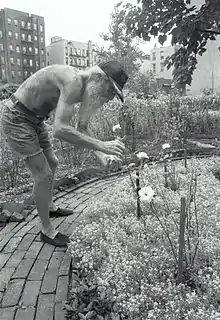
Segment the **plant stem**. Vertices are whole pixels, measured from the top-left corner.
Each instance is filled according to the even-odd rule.
[[[157,214],[154,205],[153,207],[153,203],[151,203],[151,209],[153,213],[157,219],[161,226],[170,244],[170,245],[173,255],[175,259],[176,265],[178,265],[178,261],[176,255],[173,245],[168,232],[164,226],[162,222]]]
[[[183,273],[183,261],[184,245],[185,241],[184,237],[185,229],[186,211],[186,201],[185,197],[181,197],[181,202],[180,219],[180,223],[179,242],[179,246],[178,265],[178,277],[177,282],[178,284],[182,283]]]
[[[140,182],[139,171],[140,170],[136,169],[136,187],[137,203],[137,215],[138,219],[140,219],[141,213],[140,199],[139,194],[140,186]]]
[[[168,173],[167,162],[168,161],[164,160],[164,166],[165,180],[165,188],[168,188]]]

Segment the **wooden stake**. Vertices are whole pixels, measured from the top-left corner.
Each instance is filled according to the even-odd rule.
[[[186,199],[185,197],[181,197],[181,201],[180,216],[180,224],[179,241],[179,245],[178,264],[178,277],[177,282],[178,284],[182,283],[183,273],[183,258],[185,239],[185,230],[186,212]]]

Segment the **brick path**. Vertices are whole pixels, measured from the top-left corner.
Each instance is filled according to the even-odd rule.
[[[47,244],[40,242],[39,234],[40,228],[39,218],[38,218],[36,209],[27,217],[27,221],[22,223],[10,223],[0,231],[0,320],[65,320],[65,312],[63,305],[67,298],[71,257],[65,248],[56,248]],[[78,217],[89,204],[91,198],[106,190],[119,177],[113,176],[104,180],[92,181],[77,189],[72,188],[55,196],[55,203],[63,207],[67,207],[74,210],[74,214],[65,218],[52,218],[53,224],[60,231],[70,235],[74,228],[74,224],[73,220]]]

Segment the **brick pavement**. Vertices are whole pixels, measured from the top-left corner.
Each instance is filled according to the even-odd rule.
[[[36,209],[28,216],[27,221],[20,223],[10,223],[0,230],[0,320],[65,320],[65,311],[63,308],[63,304],[67,299],[71,258],[67,250],[63,248],[57,248],[41,242],[39,236],[40,224]],[[103,180],[93,180],[76,189],[73,188],[58,194],[54,197],[56,205],[73,209],[74,214],[65,218],[53,218],[52,220],[55,227],[64,232],[70,235],[74,227],[74,220],[80,217],[84,209],[88,206],[91,199],[111,186],[120,176],[113,176]]]

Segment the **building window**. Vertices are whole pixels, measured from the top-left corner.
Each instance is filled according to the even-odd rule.
[[[164,52],[162,51],[160,51],[160,59],[163,60],[164,58]]]
[[[33,64],[33,60],[31,58],[29,61],[29,64],[32,68]]]
[[[10,63],[13,64],[14,64],[14,57],[10,57]]]
[[[5,63],[5,59],[4,56],[1,56],[1,63],[4,64]]]
[[[1,29],[0,31],[0,38],[4,37],[3,36],[3,33]]]
[[[2,68],[2,78],[5,78],[6,77],[6,73],[4,68]]]
[[[160,71],[163,72],[164,70],[164,63],[161,63],[160,66]]]
[[[40,61],[36,60],[36,65],[37,69],[39,66],[39,62]]]
[[[44,55],[44,49],[41,49],[41,55]]]
[[[21,35],[22,40],[25,41],[25,34],[23,32]]]
[[[17,26],[18,26],[18,20],[16,19],[14,19],[14,25]]]
[[[19,53],[20,52],[20,48],[19,45],[16,45],[16,52]]]
[[[37,24],[35,22],[33,25],[33,29],[36,30],[37,30]]]
[[[28,77],[28,71],[25,71],[24,74],[25,77]]]
[[[74,54],[77,55],[77,49],[75,47],[74,52]]]
[[[68,47],[65,47],[65,54],[68,55]]]
[[[15,32],[15,39],[18,40],[19,39],[19,35],[18,32]]]
[[[11,18],[8,18],[8,23],[10,26],[12,21]]]
[[[21,72],[22,71],[18,70],[18,76],[21,77]]]
[[[46,62],[42,61],[42,67],[45,67],[45,63]]]
[[[32,52],[32,47],[30,47],[28,48],[29,52],[33,53]]]
[[[26,47],[22,47],[22,52],[25,53],[26,53],[27,50]]]
[[[81,55],[81,49],[78,49],[78,55]]]
[[[151,66],[153,66],[153,73],[156,73],[156,64],[155,63]]]
[[[12,37],[12,31],[10,29],[8,32],[8,36],[11,37]]]
[[[36,41],[38,41],[38,36],[36,34],[34,37],[35,42]]]
[[[81,59],[78,59],[78,65],[81,66]]]
[[[66,65],[68,65],[68,58],[66,58]]]
[[[24,58],[23,63],[25,66],[27,64],[27,60],[28,59]]]
[[[36,46],[35,48],[35,54],[38,54],[39,52],[38,48]]]
[[[31,27],[31,23],[29,21],[27,24],[27,27],[30,31]]]
[[[0,51],[4,51],[3,43],[2,45],[0,42]]]
[[[44,38],[42,36],[40,39],[41,44],[42,43],[44,42]]]
[[[21,63],[20,58],[17,58],[17,65],[21,66],[20,65]]]
[[[40,32],[43,32],[43,25],[40,25]]]
[[[13,69],[11,72],[12,74],[13,79],[15,76],[15,71]]]
[[[13,44],[10,44],[9,47],[10,51],[13,51]]]
[[[33,75],[33,72],[31,70],[30,75]]]
[[[153,52],[152,55],[152,60],[156,60],[156,52]]]
[[[25,26],[25,22],[23,21],[21,21],[21,27],[24,28]]]
[[[31,42],[32,40],[32,38],[30,34],[28,34],[28,41]]]

